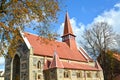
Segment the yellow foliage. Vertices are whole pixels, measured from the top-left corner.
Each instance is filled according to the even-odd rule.
[[[24,26],[24,24],[26,24],[30,22],[35,19],[36,20],[40,23],[41,23],[39,27],[33,28],[36,29],[41,30],[38,32],[42,35],[45,35],[46,33],[47,36],[52,38],[52,37],[49,32],[49,28],[44,26],[49,26],[46,24],[49,24],[51,22],[56,21],[56,15],[59,10],[59,5],[58,1],[54,0],[8,0],[10,1],[5,0],[1,0],[0,7],[1,7],[0,10],[0,43],[2,43],[2,47],[4,48],[9,47],[8,50],[8,54],[10,54],[12,58],[14,54],[18,45],[17,45],[19,40],[21,40],[19,34],[18,28],[20,28],[18,27],[19,25],[22,30],[23,29],[27,27],[29,28],[28,26]],[[4,49],[1,49],[0,52],[0,54],[4,54]]]
[[[17,3],[18,0],[13,0],[13,2]]]

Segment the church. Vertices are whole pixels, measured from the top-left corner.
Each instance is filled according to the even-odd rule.
[[[73,32],[69,17],[67,12],[65,18],[64,29],[62,37],[62,41],[50,40],[43,38],[35,34],[33,34],[26,32],[20,32],[20,36],[22,37],[23,41],[19,43],[19,47],[17,49],[16,53],[15,53],[13,58],[12,59],[9,55],[7,59],[6,57],[5,64],[5,80],[104,80],[103,71],[98,62],[90,58],[87,53],[82,47],[78,47],[76,44],[75,37],[76,37]]]

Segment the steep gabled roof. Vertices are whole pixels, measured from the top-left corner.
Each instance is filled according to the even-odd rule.
[[[75,35],[73,33],[69,18],[68,14],[67,12],[65,19],[64,32],[62,38],[63,38],[63,42],[53,41],[55,40],[50,40],[40,37],[36,35],[25,32],[24,35],[24,37],[22,36],[24,38],[25,44],[26,42],[28,46],[33,48],[33,53],[34,55],[47,56],[51,57],[54,55],[52,55],[54,51],[55,47],[56,48],[56,52],[59,56],[60,58],[65,59],[80,61],[87,62],[92,60],[85,54],[85,51],[81,50],[80,52],[77,48],[77,47],[75,39]]]
[[[51,63],[49,68],[64,68],[62,63],[59,58],[59,57],[55,51],[52,62]]]
[[[62,69],[73,69],[73,70],[88,70],[89,71],[90,70],[90,71],[101,71],[102,69],[100,68],[100,66],[98,67],[98,63],[96,67],[96,63],[95,66],[92,66],[88,64],[82,64],[83,63],[65,62],[65,61],[60,61],[62,65],[60,68],[62,68]],[[51,67],[50,67],[51,65],[50,64],[52,64],[53,61],[47,60],[47,62],[45,63],[46,66],[44,66],[44,70],[51,69]],[[52,67],[52,68],[57,68],[57,67]],[[59,68],[59,67],[58,68]]]
[[[68,45],[64,42],[60,42],[46,39],[40,37],[36,35],[25,32],[24,35],[24,37],[26,37],[30,44],[33,49],[33,53],[34,55],[45,56],[52,57],[54,52],[55,47],[56,49],[56,51],[60,58],[65,59],[67,59],[79,61],[87,62],[87,59],[77,50],[74,51],[70,49]]]

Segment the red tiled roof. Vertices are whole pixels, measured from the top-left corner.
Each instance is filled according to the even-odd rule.
[[[74,69],[87,70],[100,70],[96,67],[92,66],[83,64],[73,63],[66,62],[62,62],[64,66],[64,68],[70,69]]]
[[[63,65],[63,68],[66,69],[80,70],[90,70],[95,71],[102,70],[102,69],[98,67],[95,65],[96,66],[91,66],[89,65],[76,63],[68,62],[61,61]],[[44,70],[46,70],[52,68],[48,65],[51,63],[52,62],[48,60],[47,64],[46,62],[47,68],[44,68]],[[56,68],[60,68],[58,67],[53,67]],[[48,63],[49,61],[49,64]],[[46,67],[46,66],[45,65],[45,67]]]
[[[68,45],[64,42],[53,41],[51,40],[44,39],[36,35],[28,33],[25,32],[24,35],[28,40],[33,49],[34,52],[32,53],[35,55],[47,56],[52,57],[55,49],[56,49],[56,51],[60,58],[74,60],[87,62],[87,60],[78,50],[74,50],[74,51],[70,49]]]
[[[59,59],[59,57],[55,51],[52,62],[51,63],[49,68],[64,68],[62,63]]]

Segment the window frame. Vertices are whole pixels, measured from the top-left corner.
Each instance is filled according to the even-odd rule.
[[[91,72],[87,72],[87,74],[86,72],[87,78],[91,78],[92,76],[91,77]]]
[[[76,72],[76,77],[78,78],[82,78],[82,72]]]
[[[70,71],[66,70],[68,71],[64,71],[64,78],[70,78]]]
[[[41,69],[41,61],[38,61],[37,64],[37,69]]]

